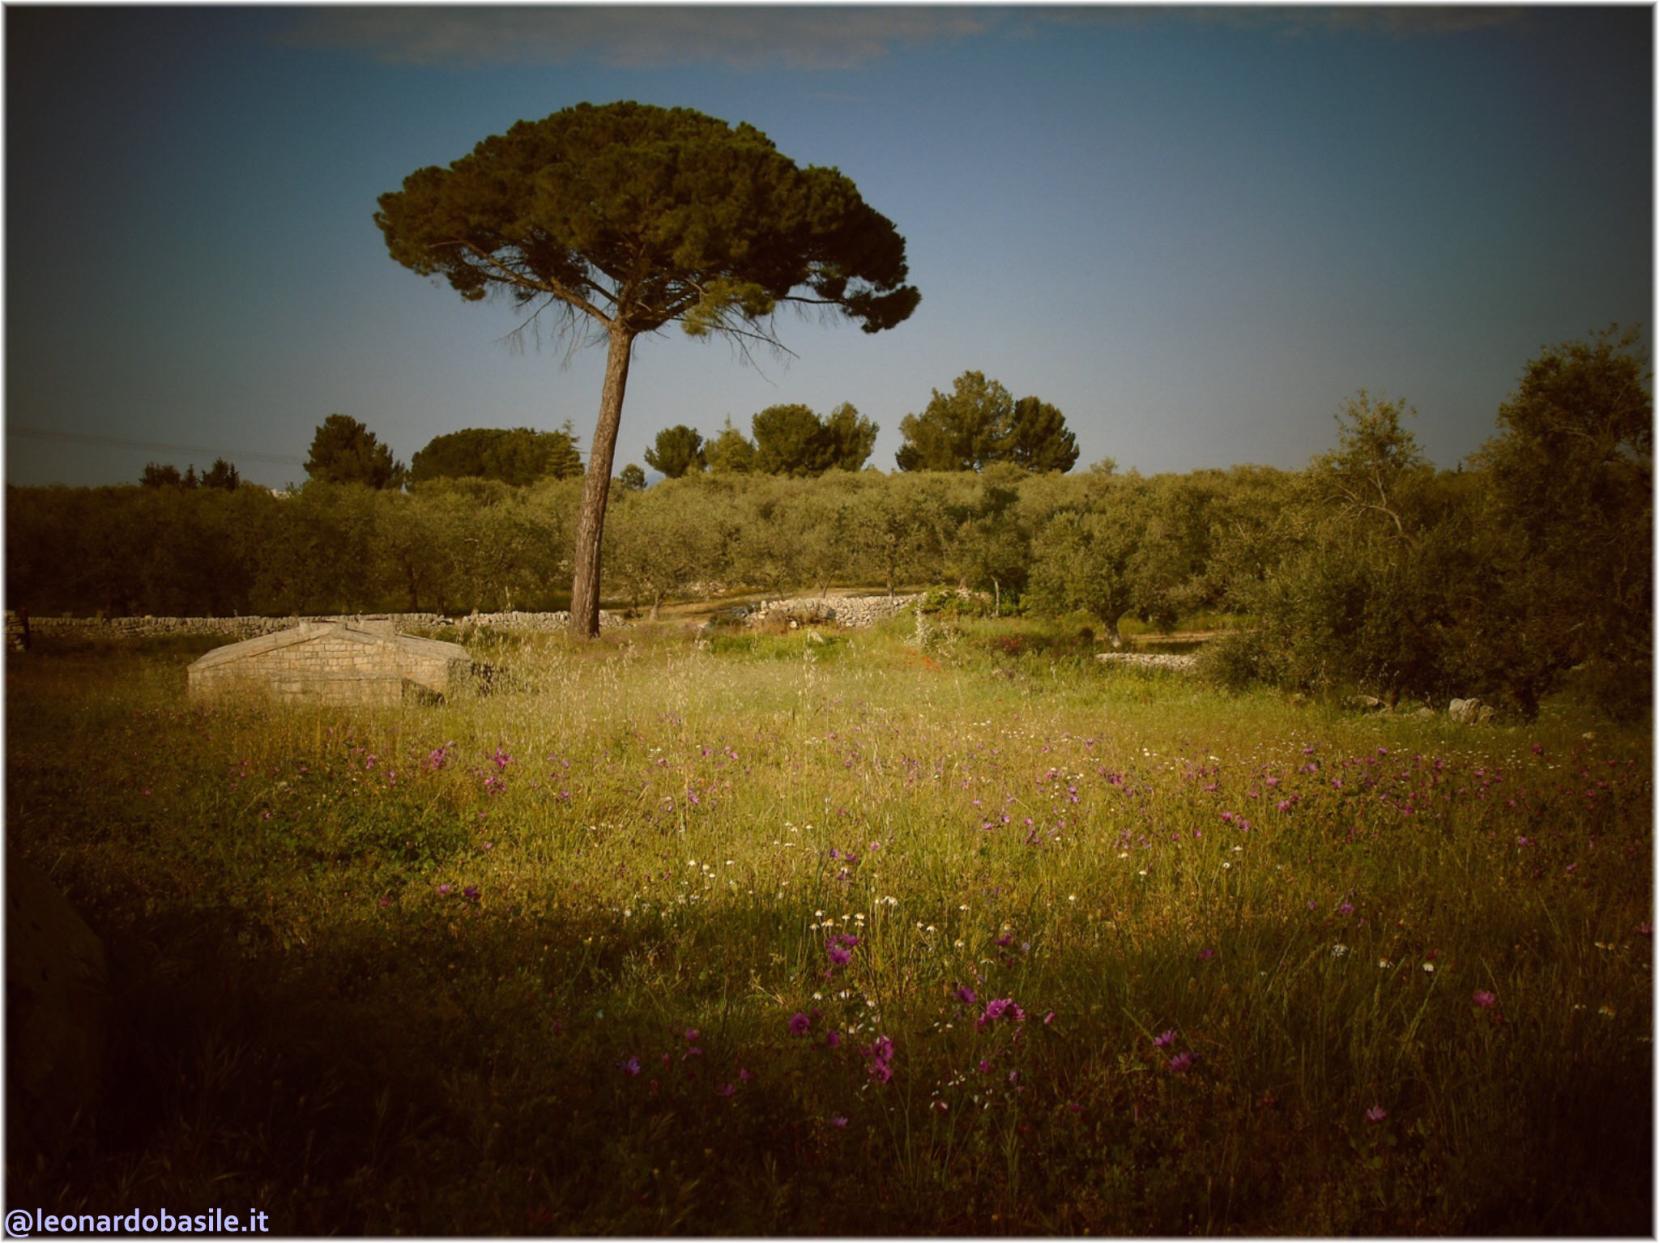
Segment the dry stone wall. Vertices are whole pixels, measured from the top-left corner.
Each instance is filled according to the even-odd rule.
[[[280,633],[303,623],[343,622],[356,626],[390,623],[403,631],[429,631],[453,627],[464,638],[471,630],[487,628],[512,631],[550,633],[566,631],[570,620],[569,612],[506,611],[455,616],[433,613],[210,617],[130,617],[114,618],[30,617],[30,631],[35,635],[74,635],[110,639],[176,636],[208,636],[233,641]],[[867,627],[902,612],[921,597],[917,594],[798,597],[762,601],[755,605],[729,610],[734,614],[741,612],[744,624],[756,625],[793,610],[834,609],[834,625],[857,628]],[[5,632],[13,647],[21,640],[21,619],[12,610],[5,613]],[[599,615],[602,630],[628,626],[621,614],[607,611]]]
[[[1096,660],[1101,663],[1150,668],[1158,668],[1182,672],[1190,672],[1197,668],[1197,656],[1192,654],[1107,652],[1096,654]]]
[[[746,619],[747,624],[759,625],[775,617],[797,612],[806,615],[814,611],[833,610],[833,625],[860,628],[870,626],[900,613],[922,597],[917,594],[900,595],[801,597],[763,601],[751,608]]]
[[[435,613],[316,615],[281,617],[133,617],[106,619],[92,618],[30,617],[32,634],[72,634],[116,638],[144,638],[173,635],[210,636],[236,640],[278,633],[304,623],[342,622],[357,625],[391,622],[402,630],[432,630],[451,626],[463,632],[480,628],[543,632],[563,631],[569,626],[569,612],[538,613],[516,611],[449,616]],[[8,638],[21,634],[21,621],[14,612],[6,611],[5,625]],[[619,615],[602,611],[599,622],[605,630],[626,624]]]

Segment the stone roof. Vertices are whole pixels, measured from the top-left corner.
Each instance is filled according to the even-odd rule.
[[[377,647],[393,647],[412,656],[433,660],[454,660],[470,662],[471,657],[465,648],[458,644],[381,630],[372,630],[345,622],[306,622],[288,630],[256,637],[214,649],[190,664],[189,670],[202,670],[328,636]]]

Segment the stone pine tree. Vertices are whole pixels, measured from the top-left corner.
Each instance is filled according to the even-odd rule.
[[[694,111],[623,103],[576,106],[488,138],[448,167],[424,167],[406,177],[402,189],[381,196],[376,218],[393,258],[421,275],[441,276],[469,302],[498,292],[532,316],[551,309],[572,335],[585,328],[607,347],[607,360],[579,516],[573,562],[572,633],[597,636],[603,526],[618,428],[635,339],[676,322],[694,337],[722,333],[744,350],[754,341],[780,348],[772,322],[779,307],[790,302],[840,312],[871,333],[895,326],[911,315],[921,295],[908,284],[904,241],[889,220],[864,203],[854,183],[834,168],[799,167],[747,123],[734,126]]]

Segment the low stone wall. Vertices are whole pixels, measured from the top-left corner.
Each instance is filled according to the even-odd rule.
[[[464,638],[469,631],[481,628],[544,633],[562,632],[568,628],[570,615],[567,611],[549,612],[506,611],[452,616],[434,613],[211,617],[138,617],[108,618],[30,617],[31,632],[36,635],[71,634],[117,639],[170,636],[211,636],[233,641],[277,633],[307,622],[346,622],[358,626],[388,621],[401,631],[429,631],[447,627],[457,629]],[[804,610],[827,607],[835,611],[834,625],[856,628],[866,627],[898,614],[921,598],[919,594],[884,595],[796,597],[762,601],[746,608],[740,624],[755,625],[796,608]],[[21,621],[14,612],[5,612],[5,632],[14,647],[21,634]],[[621,614],[605,611],[599,616],[602,630],[628,626]]]
[[[452,617],[435,613],[316,615],[280,617],[133,617],[106,619],[92,618],[30,617],[32,634],[78,634],[114,638],[143,638],[172,635],[202,635],[237,640],[281,632],[305,622],[346,622],[354,624],[390,621],[400,630],[428,630],[451,626],[463,632],[484,627],[522,631],[555,632],[567,629],[571,615],[565,611],[546,613],[514,611],[494,613],[476,613]],[[14,612],[5,612],[5,630],[9,641],[21,636],[21,621]],[[619,615],[602,611],[600,621],[602,630],[627,625]]]
[[[752,607],[745,621],[751,625],[759,625],[776,616],[796,610],[807,611],[827,608],[834,611],[833,625],[856,628],[868,627],[896,615],[922,597],[916,594],[901,595],[800,597],[763,601]]]
[[[1197,665],[1197,656],[1189,654],[1109,652],[1097,654],[1096,660],[1103,663],[1128,665],[1136,667],[1159,668],[1190,673]]]

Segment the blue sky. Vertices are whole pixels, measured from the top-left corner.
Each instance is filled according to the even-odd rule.
[[[745,366],[724,344],[691,342],[674,329],[637,346],[615,464],[640,461],[658,429],[686,422],[708,435],[773,403],[853,404],[882,427],[872,464],[892,470],[900,420],[970,367],[1062,408],[1088,463],[1106,456],[1149,473],[1252,462],[1296,468],[1335,442],[1334,413],[1361,387],[1417,406],[1416,432],[1434,462],[1449,467],[1492,435],[1496,410],[1538,348],[1618,323],[1652,321],[1652,8],[1099,8],[6,8],[6,479],[14,483],[135,481],[147,460],[205,465],[221,452],[260,483],[297,482],[314,427],[335,410],[360,418],[406,461],[433,436],[465,426],[574,426],[586,446],[598,401],[601,351],[511,347],[506,306],[468,304],[392,262],[372,219],[376,198],[418,167],[458,159],[483,137],[581,101],[633,99],[754,123],[799,163],[839,166],[904,235],[922,304],[908,323],[876,336],[812,319],[781,319],[780,335],[799,357]]]

